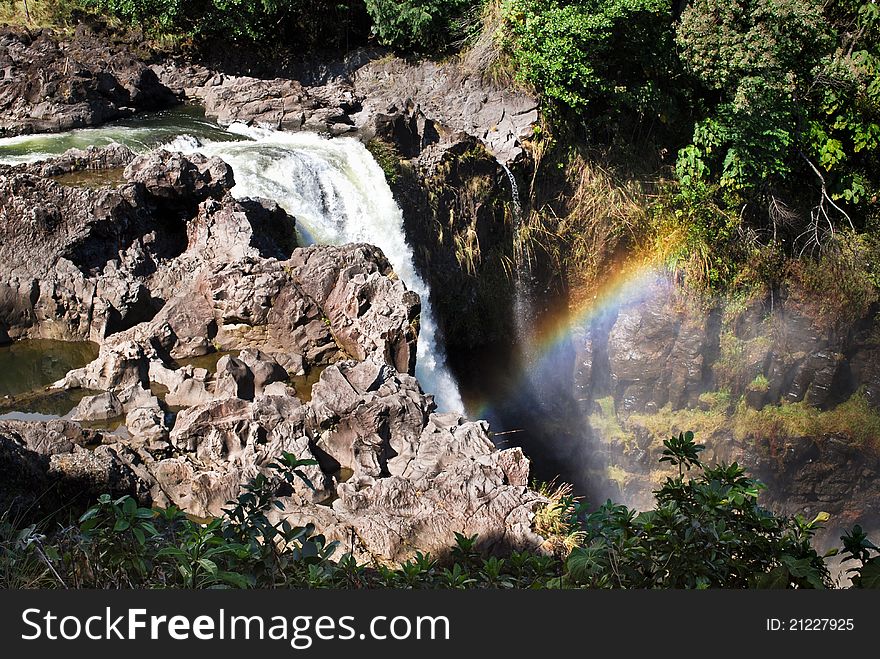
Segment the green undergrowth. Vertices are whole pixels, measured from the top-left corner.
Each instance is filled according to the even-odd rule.
[[[75,12],[81,8],[81,3],[76,0],[26,0],[4,0],[0,5],[0,24],[21,25],[33,28],[49,27],[62,29],[71,27],[74,22]]]
[[[381,138],[374,138],[367,143],[366,147],[376,161],[382,169],[388,183],[391,187],[396,184],[401,174],[401,157],[393,143]]]
[[[672,466],[656,493],[656,508],[641,513],[609,501],[593,509],[572,495],[569,485],[545,485],[538,488],[546,503],[535,512],[534,530],[546,539],[540,550],[512,552],[498,557],[480,551],[479,537],[456,533],[454,544],[443,557],[417,553],[402,565],[359,565],[351,555],[338,555],[337,543],[326,540],[312,524],[293,526],[273,513],[280,494],[298,480],[310,484],[300,468],[316,463],[285,454],[264,473],[249,482],[218,519],[196,519],[173,507],[166,509],[144,508],[129,496],[103,496],[79,518],[65,522],[55,519],[27,525],[6,515],[0,518],[0,588],[418,588],[439,589],[502,588],[823,588],[835,586],[824,558],[813,549],[810,540],[828,517],[822,513],[812,520],[775,515],[756,504],[762,486],[735,463],[707,466],[698,458],[701,449],[689,431],[667,439],[659,463]],[[879,552],[858,526],[841,538],[853,586],[880,586]]]
[[[828,410],[822,410],[803,402],[766,406],[759,410],[753,410],[741,402],[731,419],[734,436],[742,440],[764,438],[772,439],[783,438],[843,436],[850,438],[861,448],[880,453],[880,412],[873,408],[863,394],[856,394],[846,401]]]

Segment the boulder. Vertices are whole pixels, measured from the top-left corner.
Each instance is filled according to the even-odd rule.
[[[266,387],[274,383],[282,382],[288,379],[288,374],[272,356],[257,349],[247,348],[239,352],[238,358],[251,372],[254,395],[259,395],[263,393]]]
[[[219,398],[238,398],[246,400],[254,400],[254,375],[245,362],[226,354],[218,361],[214,390],[215,396]]]
[[[114,419],[122,416],[124,412],[122,404],[114,393],[106,392],[100,394],[84,397],[79,403],[72,413],[71,419],[75,421],[100,421]]]
[[[210,158],[198,153],[185,155],[160,149],[135,158],[125,169],[124,176],[127,181],[143,185],[149,197],[162,206],[192,208],[210,198],[219,199],[234,186],[234,177],[231,167],[219,158],[214,157]]]

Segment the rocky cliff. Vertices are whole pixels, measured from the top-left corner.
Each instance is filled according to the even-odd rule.
[[[692,430],[706,447],[705,460],[740,461],[769,486],[763,502],[782,513],[814,515],[821,511],[832,513],[828,536],[857,522],[875,528],[880,525],[878,478],[880,470],[880,322],[875,305],[862,320],[837,330],[821,324],[809,301],[776,295],[756,296],[747,302],[694,296],[660,273],[572,335],[572,396],[579,418],[592,429],[593,481],[603,484],[601,494],[641,507],[651,506],[651,492],[665,476],[658,466],[663,439],[672,433]]]
[[[180,102],[178,97],[162,84],[145,60],[150,57],[149,49],[132,38],[132,34],[120,35],[101,23],[93,27],[81,23],[70,38],[42,29],[32,31],[22,28],[0,28],[0,136],[58,131],[96,125],[132,115],[137,111],[162,109]]]
[[[523,144],[533,135],[538,116],[537,100],[527,94],[485,81],[478,68],[468,61],[413,64],[379,50],[361,49],[341,58],[307,62],[293,57],[255,59],[245,52],[228,52],[205,63],[151,52],[137,34],[123,34],[97,22],[78,25],[72,35],[6,29],[0,37],[0,133],[10,135],[93,126],[144,110],[154,110],[185,101],[203,104],[207,116],[225,126],[235,122],[292,130],[307,130],[334,136],[350,136],[387,150],[387,164],[398,172],[391,182],[404,214],[422,278],[430,284],[441,327],[450,344],[469,346],[504,340],[511,325],[511,268],[515,235],[514,201],[501,162],[521,172],[527,155]]]
[[[521,171],[528,156],[523,143],[533,135],[538,118],[538,101],[528,94],[486,82],[467,62],[414,64],[380,51],[359,50],[338,61],[311,62],[308,68],[296,63],[278,63],[270,69],[231,60],[212,66],[170,60],[152,67],[159,78],[178,95],[203,103],[207,116],[226,126],[234,122],[288,130],[305,130],[360,139],[379,155],[405,217],[407,234],[414,245],[418,269],[432,291],[432,302],[447,344],[470,346],[508,340],[511,325],[513,248],[516,220],[509,182],[502,165]]]

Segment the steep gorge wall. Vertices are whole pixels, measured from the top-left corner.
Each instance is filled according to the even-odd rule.
[[[648,286],[571,335],[574,352],[571,379],[583,423],[592,428],[593,482],[602,484],[605,495],[641,508],[652,506],[652,492],[668,473],[659,466],[663,438],[691,429],[707,448],[703,456],[708,462],[737,460],[769,486],[762,502],[781,512],[811,516],[821,511],[832,513],[828,536],[857,522],[874,527],[880,525],[880,321],[876,305],[859,322],[838,331],[818,325],[810,309],[799,302],[762,297],[746,304],[688,296],[671,279],[658,275]]]

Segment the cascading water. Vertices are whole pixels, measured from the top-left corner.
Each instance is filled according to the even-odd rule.
[[[522,220],[522,206],[517,182],[515,176],[508,166],[503,161],[499,160],[497,161],[506,174],[510,183],[512,200],[514,205],[514,217],[517,229]]]
[[[514,293],[513,300],[513,315],[518,346],[522,355],[527,361],[530,350],[534,322],[534,306],[531,297],[531,265],[525,242],[527,238],[524,231],[522,205],[518,186],[515,175],[503,161],[497,160],[500,166],[506,174],[510,184],[513,209],[513,257],[514,261],[513,276]]]
[[[264,197],[274,200],[297,219],[298,225],[308,231],[307,240],[324,243],[367,242],[382,249],[397,274],[422,300],[416,374],[424,390],[433,394],[439,410],[461,412],[464,408],[457,386],[447,367],[431,306],[428,286],[416,272],[412,249],[406,242],[402,212],[394,199],[381,168],[361,142],[348,138],[327,139],[312,133],[289,133],[235,126],[226,131],[195,116],[166,113],[155,119],[129,125],[125,124],[44,136],[32,136],[0,140],[0,162],[13,163],[37,160],[70,148],[119,141],[140,152],[159,146],[183,152],[200,152],[221,157],[233,168],[236,184],[232,192],[236,197]]]
[[[422,298],[416,374],[424,389],[434,394],[439,410],[463,412],[463,405],[455,382],[446,366],[444,351],[438,342],[437,327],[431,305],[428,286],[416,272],[412,248],[406,243],[402,211],[394,199],[382,169],[361,142],[350,138],[327,139],[313,133],[288,133],[235,125],[229,130],[249,139],[239,142],[184,143],[180,138],[171,146],[182,151],[197,151],[221,157],[232,166],[237,183],[232,192],[235,197],[266,197],[274,200],[305,225],[317,242],[332,243],[365,242],[378,246],[384,253],[400,278]]]

